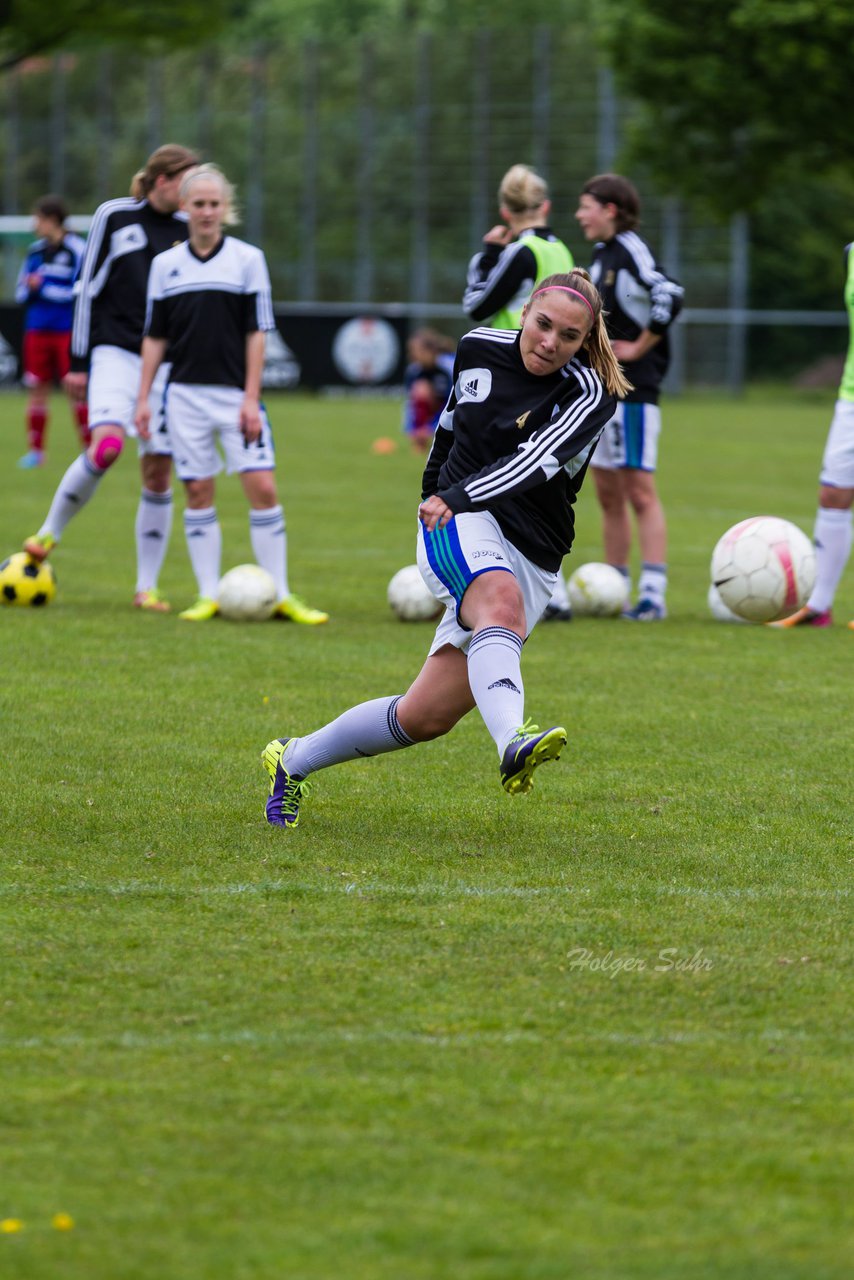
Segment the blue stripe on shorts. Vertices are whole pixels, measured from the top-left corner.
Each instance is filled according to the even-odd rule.
[[[623,404],[623,425],[625,460],[624,466],[628,468],[641,469],[643,465],[645,436],[645,404],[631,402]]]
[[[424,543],[429,565],[438,578],[449,591],[459,606],[466,589],[475,576],[468,567],[460,545],[455,519],[454,517],[445,527],[436,527],[431,534],[424,527]]]

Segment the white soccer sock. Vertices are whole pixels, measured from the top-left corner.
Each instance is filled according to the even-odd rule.
[[[515,632],[503,627],[493,626],[482,628],[474,634],[469,644],[467,666],[470,687],[483,720],[498,749],[499,758],[524,721],[524,688],[521,675],[520,663],[523,641]]]
[[[221,527],[217,519],[215,507],[201,509],[184,509],[185,534],[192,567],[196,577],[200,596],[216,599],[220,575],[222,539]]]
[[[171,491],[164,493],[156,493],[142,487],[135,525],[137,556],[137,592],[156,590],[171,531],[173,512],[173,499]]]
[[[660,606],[664,606],[667,586],[667,566],[663,564],[655,564],[644,562],[641,568],[638,591],[639,601],[648,600]]]
[[[287,546],[286,529],[282,506],[261,510],[250,510],[250,539],[257,564],[272,576],[276,586],[277,600],[281,601],[289,594],[287,574]]]
[[[396,709],[402,695],[371,700],[349,709],[336,719],[315,732],[295,740],[285,753],[283,759],[288,772],[301,779],[320,769],[354,759],[375,756],[415,745],[397,721]]]
[[[39,535],[49,534],[59,540],[67,525],[74,515],[90,500],[106,472],[94,466],[85,453],[80,455],[70,464],[57,489],[45,521],[39,531]]]
[[[808,601],[808,607],[819,612],[825,612],[831,608],[839,582],[850,555],[852,544],[852,511],[819,507],[815,521],[813,538],[816,549],[816,582]]]

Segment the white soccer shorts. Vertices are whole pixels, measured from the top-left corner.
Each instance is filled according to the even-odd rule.
[[[825,447],[820,475],[820,484],[838,488],[854,488],[854,401],[837,400]]]
[[[177,474],[182,481],[213,477],[223,470],[221,450],[228,474],[274,469],[275,455],[272,433],[265,409],[261,406],[262,431],[257,441],[248,445],[240,429],[240,409],[244,399],[244,392],[238,388],[227,386],[206,386],[172,383],[167,390],[166,414]]]
[[[527,637],[541,616],[552,595],[557,574],[536,566],[507,541],[494,517],[488,511],[457,514],[446,526],[427,533],[421,521],[418,528],[417,562],[423,578],[432,593],[445,607],[445,613],[439,622],[429,652],[433,654],[447,643],[465,652],[473,634],[460,623],[458,613],[465,589],[480,574],[489,571],[511,572],[518,582],[524,601]]]
[[[142,366],[141,356],[119,347],[104,345],[94,348],[91,358],[88,388],[89,428],[118,424],[129,437],[136,438],[138,433],[134,421],[134,417]],[[172,450],[164,415],[163,404],[170,365],[162,364],[157,372],[149,399],[152,412],[150,441],[138,440],[139,456],[151,454],[170,455]]]
[[[591,458],[591,465],[607,470],[632,469],[654,472],[657,465],[658,445],[661,428],[661,414],[659,405],[651,404],[620,402],[613,418],[605,425]]]

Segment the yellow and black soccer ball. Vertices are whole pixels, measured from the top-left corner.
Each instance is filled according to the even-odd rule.
[[[0,562],[0,604],[28,607],[38,607],[46,605],[53,599],[56,593],[56,578],[52,567],[46,562],[39,563],[25,552],[18,552]]]

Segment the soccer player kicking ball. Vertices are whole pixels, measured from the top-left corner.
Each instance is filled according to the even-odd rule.
[[[566,730],[558,725],[541,731],[526,720],[520,662],[523,643],[542,614],[574,532],[573,505],[587,469],[590,452],[628,385],[612,352],[603,320],[601,297],[582,270],[543,279],[523,311],[522,330],[475,329],[462,339],[456,356],[453,387],[439,424],[423,477],[417,555],[423,578],[445,608],[425,663],[407,692],[364,702],[308,736],[277,739],[269,743],[261,757],[270,779],[267,822],[292,830],[298,825],[300,802],[310,775],[332,764],[398,750],[442,736],[476,705],[497,747],[501,785],[511,796],[530,792],[535,770],[546,761],[557,760],[566,741]]]

